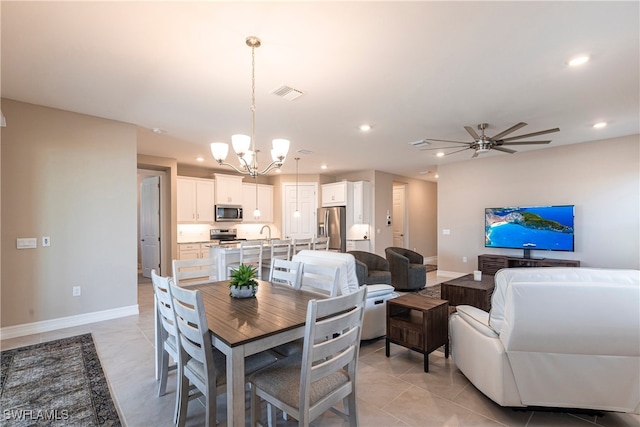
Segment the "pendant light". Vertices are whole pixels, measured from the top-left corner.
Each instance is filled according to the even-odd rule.
[[[257,176],[254,177],[255,181],[255,209],[253,213],[253,217],[254,219],[258,219],[261,217],[261,213],[258,207],[258,189]]]
[[[301,214],[298,208],[299,192],[298,168],[298,163],[300,159],[301,158],[297,157],[295,158],[296,164],[296,209],[293,214],[294,218],[300,218]]]

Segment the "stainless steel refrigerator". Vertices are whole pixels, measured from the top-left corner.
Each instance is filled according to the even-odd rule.
[[[329,249],[335,251],[346,252],[346,209],[343,205],[336,207],[331,207],[319,208],[317,213],[318,225],[318,229],[317,233],[319,237],[325,236],[330,238],[329,241]]]

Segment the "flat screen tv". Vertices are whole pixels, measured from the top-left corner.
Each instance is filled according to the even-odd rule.
[[[574,205],[564,205],[560,206],[538,206],[485,208],[485,247],[500,248],[523,249],[525,258],[530,258],[531,250],[566,251],[574,251]]]

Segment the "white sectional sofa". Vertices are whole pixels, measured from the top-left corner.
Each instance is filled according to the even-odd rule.
[[[523,407],[528,406],[574,408],[633,413],[640,414],[640,271],[584,268],[522,268],[500,270],[495,276],[495,287],[490,314],[471,306],[459,305],[449,321],[452,358],[464,375],[483,393],[501,406]]]

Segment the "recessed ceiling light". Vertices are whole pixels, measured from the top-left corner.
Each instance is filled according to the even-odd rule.
[[[429,174],[432,172],[429,170],[424,170],[426,171],[421,171],[417,173],[424,175],[425,174]]]
[[[153,133],[159,134],[166,133],[166,131],[160,128],[159,128],[156,127],[151,129]]]
[[[598,122],[593,125],[593,128],[600,129],[598,128],[603,128],[607,126],[607,122]]]
[[[195,159],[199,162],[203,162],[204,160],[205,159],[201,156],[199,156]]]
[[[364,132],[371,130],[371,125],[367,124],[361,124],[359,127],[360,130]]]
[[[437,174],[436,173],[435,178],[439,178],[439,175]]]
[[[435,155],[438,157],[442,157],[446,154],[443,152],[439,152]]]
[[[583,56],[578,56],[571,59],[568,63],[571,66],[578,66],[582,65],[586,63],[591,59],[588,55],[581,55]]]
[[[325,164],[321,165],[321,169],[326,170],[327,169],[327,165],[323,165]]]

